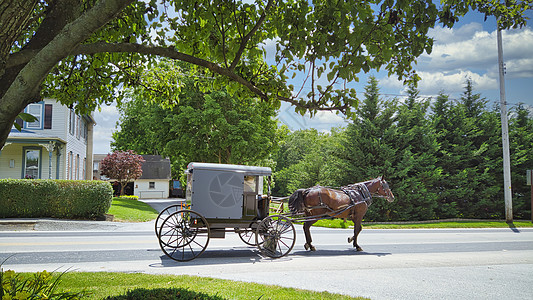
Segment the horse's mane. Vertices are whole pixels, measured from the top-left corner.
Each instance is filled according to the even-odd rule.
[[[297,189],[289,198],[289,203],[288,201],[289,208],[291,213],[295,214],[304,212],[305,208],[304,202],[304,198],[307,193],[309,189]]]

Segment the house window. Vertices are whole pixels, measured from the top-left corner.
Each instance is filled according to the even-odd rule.
[[[51,104],[45,104],[44,117],[44,129],[52,129],[52,111],[53,105]]]
[[[67,175],[68,173],[67,179],[71,180],[72,179],[73,163],[73,154],[71,150],[69,153],[68,160]]]
[[[155,189],[155,182],[149,182],[149,189]]]
[[[24,159],[23,178],[34,179],[40,178],[40,173],[41,151],[40,149],[32,148],[31,149],[25,148],[24,151]]]
[[[95,161],[94,163],[93,161],[93,171],[98,171],[99,169],[99,162]]]
[[[75,114],[74,109],[70,109],[69,122],[69,133],[72,135],[76,134],[75,133]]]
[[[80,139],[80,129],[81,125],[80,118],[79,116],[76,116],[76,138],[79,139]]]
[[[42,129],[42,123],[43,105],[41,104],[29,104],[26,111],[29,114],[33,115],[37,120],[33,122],[26,123],[26,128],[35,129]]]
[[[75,173],[76,171],[75,176],[75,180],[79,180],[80,176],[79,177],[80,163],[80,158],[79,153],[76,157],[76,164]]]

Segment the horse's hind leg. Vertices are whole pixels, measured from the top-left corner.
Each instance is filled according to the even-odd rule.
[[[310,227],[317,221],[305,221],[303,227],[306,240],[306,242],[304,245],[305,250],[316,251],[315,247],[311,244],[312,242],[312,240],[310,232]]]

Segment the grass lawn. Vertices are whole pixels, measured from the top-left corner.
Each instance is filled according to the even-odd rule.
[[[83,290],[87,290],[93,293],[88,299],[100,299],[110,296],[119,295],[123,294],[129,290],[140,288],[175,288],[182,287],[197,292],[202,292],[211,295],[217,295],[229,299],[333,299],[368,299],[366,298],[355,298],[347,296],[325,292],[319,292],[252,283],[246,283],[227,280],[189,276],[182,275],[178,276],[172,275],[153,275],[136,273],[128,274],[123,273],[85,272],[70,272],[63,275],[61,284],[59,286],[59,290],[69,290],[75,292]]]
[[[515,221],[511,226],[505,222],[497,221],[471,221],[465,220],[463,221],[448,221],[440,222],[438,221],[426,223],[414,223],[392,224],[383,224],[377,223],[363,224],[363,228],[368,229],[416,229],[447,228],[494,228],[533,227],[533,223],[529,221]],[[345,222],[339,219],[332,220],[319,220],[314,226],[333,228],[348,228],[354,226],[353,222],[349,220]]]
[[[143,222],[150,221],[158,217],[158,212],[151,207],[147,204],[134,198],[118,197],[113,197],[112,204],[108,212],[108,214],[114,215],[114,221],[121,222]]]

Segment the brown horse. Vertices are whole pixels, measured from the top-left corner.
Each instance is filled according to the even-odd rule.
[[[318,219],[325,218],[350,218],[354,223],[354,236],[348,238],[348,243],[352,242],[357,251],[364,251],[357,243],[357,237],[362,229],[362,221],[374,196],[386,198],[390,202],[394,201],[394,196],[387,183],[381,176],[364,182],[358,183],[343,187],[339,190],[318,186],[306,189],[299,189],[289,197],[289,206],[291,213],[296,214],[304,213],[306,217],[304,219],[304,231],[306,239],[305,248],[307,250],[316,251],[315,247],[311,244],[312,240],[310,232],[310,228]],[[317,218],[309,218],[315,216]]]

